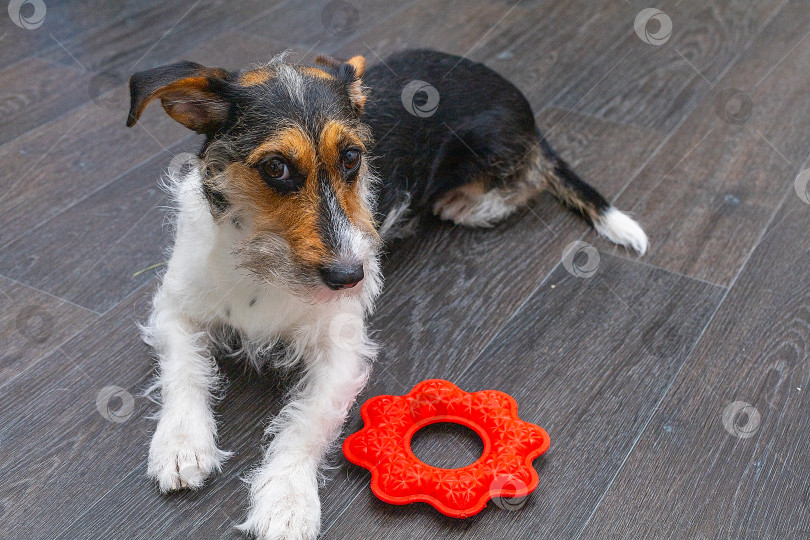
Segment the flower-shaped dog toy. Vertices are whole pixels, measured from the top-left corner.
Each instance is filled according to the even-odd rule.
[[[479,513],[492,497],[524,497],[537,488],[539,478],[531,462],[548,449],[550,441],[547,432],[539,426],[520,420],[517,415],[517,405],[512,397],[500,391],[490,390],[467,393],[446,380],[433,379],[420,382],[405,396],[380,395],[370,399],[361,406],[364,428],[347,437],[343,445],[343,452],[348,460],[371,471],[371,489],[379,499],[392,504],[405,504],[419,501],[428,503],[447,516],[465,518]],[[419,460],[411,450],[411,437],[422,427],[439,422],[457,423],[474,430],[484,442],[484,451],[480,458],[470,465],[455,469],[446,469],[430,466]]]

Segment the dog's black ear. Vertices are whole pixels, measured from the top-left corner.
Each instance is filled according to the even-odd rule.
[[[154,99],[159,98],[163,107],[172,118],[192,130],[209,135],[217,131],[228,116],[231,104],[226,95],[226,91],[230,75],[226,70],[219,68],[209,68],[193,62],[184,61],[135,73],[130,79],[130,88],[131,104],[126,124],[129,128],[137,122],[146,106]]]
[[[363,56],[354,56],[348,60],[344,60],[322,55],[318,55],[315,59],[315,63],[325,67],[328,72],[336,78],[344,82],[346,85],[350,100],[357,111],[362,113],[366,100],[366,96],[363,90],[362,83],[362,78],[365,71],[366,61]]]

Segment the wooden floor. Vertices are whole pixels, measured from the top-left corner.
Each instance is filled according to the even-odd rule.
[[[170,238],[158,178],[175,154],[195,149],[200,142],[154,106],[134,129],[124,128],[129,74],[181,58],[235,69],[292,47],[305,62],[317,53],[364,54],[372,62],[407,47],[431,47],[480,60],[515,82],[528,96],[540,124],[561,154],[621,208],[633,212],[651,236],[651,251],[641,259],[598,238],[547,196],[493,230],[466,230],[443,226],[393,246],[385,262],[388,283],[371,324],[383,350],[363,400],[377,394],[403,394],[422,379],[442,377],[467,390],[499,389],[516,397],[522,418],[546,428],[552,448],[535,462],[541,485],[520,508],[512,512],[493,505],[467,521],[447,519],[425,504],[394,507],[378,501],[369,490],[369,474],[336,454],[323,489],[323,539],[539,538],[656,538],[807,539],[810,535],[810,194],[804,174],[810,149],[810,16],[803,0],[664,0],[646,27],[632,25],[649,1],[523,0],[282,1],[230,0],[187,2],[45,0],[46,16],[40,27],[24,30],[0,13],[0,539],[136,539],[239,538],[233,527],[246,514],[247,490],[240,478],[257,461],[263,424],[280,406],[285,384],[226,363],[228,398],[220,403],[221,447],[237,453],[200,491],[161,497],[144,473],[155,405],[139,395],[153,371],[151,352],[137,337]],[[455,428],[420,436],[416,450],[427,462],[457,466],[476,459],[481,443]],[[598,248],[598,266],[592,277],[578,277],[561,262],[565,247],[578,239]],[[362,426],[356,406],[345,434]],[[37,25],[33,3],[21,15]]]

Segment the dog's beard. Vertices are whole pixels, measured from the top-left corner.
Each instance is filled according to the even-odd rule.
[[[306,303],[327,303],[360,296],[363,290],[364,280],[353,288],[337,291],[329,289],[314,270],[307,270],[294,262],[287,244],[281,237],[275,236],[261,237],[238,243],[234,253],[238,267],[247,270],[256,276],[259,281],[287,291]]]
[[[312,300],[315,292],[319,287],[320,281],[314,273],[303,269],[293,261],[288,245],[280,236],[267,236],[260,238],[254,238],[237,244],[234,253],[238,266],[254,274],[263,282],[288,291],[299,298]]]

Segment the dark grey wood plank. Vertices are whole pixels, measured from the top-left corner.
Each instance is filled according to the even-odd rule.
[[[142,271],[165,261],[165,244],[168,236],[164,226],[165,208],[172,203],[158,185],[158,181],[175,155],[197,150],[200,143],[196,137],[189,137],[184,144],[177,145],[115,181],[8,245],[0,254],[0,272],[20,281],[98,312],[105,312],[154,275],[154,271]]]
[[[788,199],[744,269],[696,349],[680,373],[586,528],[583,538],[633,537],[638,538],[688,537],[766,539],[807,537],[810,529],[807,494],[810,457],[810,421],[807,414],[810,403],[810,293],[806,277],[810,269],[810,207],[794,195],[792,187]]]
[[[81,2],[45,2],[45,17],[41,25],[36,28],[28,29],[15,25],[6,10],[0,18],[0,68],[33,56],[37,56],[59,47],[59,43],[67,39],[108,26],[124,26],[127,20],[143,11],[151,10],[162,3],[156,0],[123,0],[115,2],[104,0],[85,0]],[[34,9],[32,4],[22,8],[22,15],[34,21]]]
[[[555,105],[625,123],[632,123],[667,134],[709,94],[711,86],[723,72],[752,41],[781,6],[782,2],[767,2],[752,4],[744,0],[734,0],[711,5],[701,2],[676,2],[661,7],[673,26],[671,37],[661,45],[647,44],[634,33],[633,22],[637,13],[649,5],[636,1],[625,23],[627,31],[610,54],[584,71],[569,88],[554,101]],[[659,27],[659,23],[651,22],[649,28],[654,33]]]
[[[330,51],[340,44],[387,20],[400,18],[399,13],[414,1],[406,0],[402,2],[378,2],[371,0],[334,1],[330,0],[289,0],[282,5],[246,25],[242,29],[246,34],[282,40],[291,48],[302,50]]]
[[[65,111],[90,100],[88,89],[91,75],[82,70],[37,59],[31,59],[0,71],[0,145],[60,115]]]
[[[614,45],[617,40],[627,32],[626,21],[634,12],[628,5],[613,2],[597,3],[580,0],[565,3],[552,1],[530,2],[447,2],[439,4],[426,0],[420,0],[395,17],[365,31],[338,49],[338,55],[365,54],[370,61],[384,58],[395,51],[411,48],[432,48],[468,57],[485,63],[515,83],[526,95],[535,110],[540,110],[575,80],[576,76]]]
[[[4,406],[0,412],[0,505],[5,530],[15,538],[54,538],[64,533],[66,538],[161,538],[160,527],[173,530],[172,537],[183,538],[189,523],[210,513],[211,522],[227,528],[228,518],[241,518],[230,508],[221,506],[222,500],[237,493],[246,503],[246,494],[237,474],[243,474],[258,457],[262,426],[267,414],[277,411],[282,391],[276,381],[258,376],[237,365],[224,366],[231,381],[227,397],[217,411],[222,416],[221,447],[239,451],[226,467],[225,477],[215,477],[199,492],[168,497],[160,495],[145,475],[145,460],[154,423],[147,418],[157,407],[140,396],[153,372],[151,349],[141,342],[134,322],[145,318],[154,281],[143,286],[98,321],[2,389]],[[118,532],[103,533],[85,523],[65,534],[67,527],[103,498],[124,497],[116,504],[100,506],[88,514],[88,519],[105,521]],[[114,384],[132,396],[132,411],[122,409],[123,401],[118,398],[109,401],[109,409],[120,421],[108,421],[107,406],[96,403],[101,390]]]
[[[0,394],[4,393],[2,387],[10,380],[38,361],[46,354],[97,319],[97,314],[63,300],[33,289],[0,275],[0,352]]]
[[[723,292],[721,288],[602,253],[596,274],[587,279],[575,277],[560,266],[469,367],[448,371],[439,367],[421,374],[421,378],[441,374],[468,391],[494,388],[511,394],[517,401],[521,418],[545,427],[551,438],[551,449],[534,463],[540,475],[540,486],[521,509],[510,513],[490,504],[480,515],[464,520],[448,519],[424,504],[393,506],[378,501],[367,486],[369,474],[347,464],[346,474],[335,477],[336,494],[359,482],[362,486],[358,498],[336,496],[350,506],[327,533],[326,538],[536,538],[539,530],[548,538],[574,538],[631,447],[632,443],[683,362],[719,302]],[[388,369],[396,375],[385,376],[387,393],[401,394],[418,380],[394,365]]]
[[[89,32],[63,42],[63,47],[45,54],[45,57],[67,64],[77,61],[91,72],[112,72],[125,79],[134,70],[147,69],[179,57],[224,32],[243,25],[264,12],[284,3],[258,0],[207,0],[198,2],[165,2],[153,9],[140,12],[127,19],[126,24],[112,25],[94,32]],[[271,39],[277,36],[263,34]]]
[[[147,450],[143,438],[151,423],[144,418],[147,401],[135,398],[131,418],[122,410],[123,423],[107,420],[96,407],[97,394],[105,387],[115,385],[135,396],[151,369],[148,348],[139,341],[133,314],[143,313],[148,297],[142,290],[47,357],[3,388],[3,397],[0,455],[0,502],[2,506],[4,530],[14,538],[52,538],[78,510],[85,507],[108,490],[134,467],[126,457],[135,454],[140,460]],[[110,403],[110,410],[117,411],[124,405],[120,399]]]
[[[633,211],[646,226],[651,239],[650,252],[645,260],[655,265],[724,285],[729,284],[757,240],[781,198],[781,190],[773,188],[793,179],[807,154],[806,140],[810,135],[810,124],[807,120],[807,70],[801,68],[810,62],[810,41],[804,39],[807,29],[803,21],[806,5],[799,1],[789,3],[766,28],[759,39],[723,78],[618,199],[617,206]],[[727,89],[740,89],[752,105],[749,118],[742,114],[739,120],[717,114],[718,102],[724,110]],[[600,248],[613,249],[600,240]]]
[[[0,182],[6,187],[0,197],[0,208],[4,217],[4,226],[0,232],[0,245],[4,245],[106,184],[124,172],[139,165],[163,149],[188,136],[187,130],[169,118],[162,111],[148,110],[142,118],[143,128],[128,129],[124,125],[126,109],[108,109],[91,102],[0,147],[0,159],[3,163]],[[123,100],[123,86],[118,99]]]
[[[240,30],[231,30],[222,34],[200,46],[182,55],[182,58],[200,63],[204,65],[223,67],[230,70],[237,70],[254,64],[266,62],[276,55],[288,49],[288,44],[270,37],[261,37],[244,33]]]

